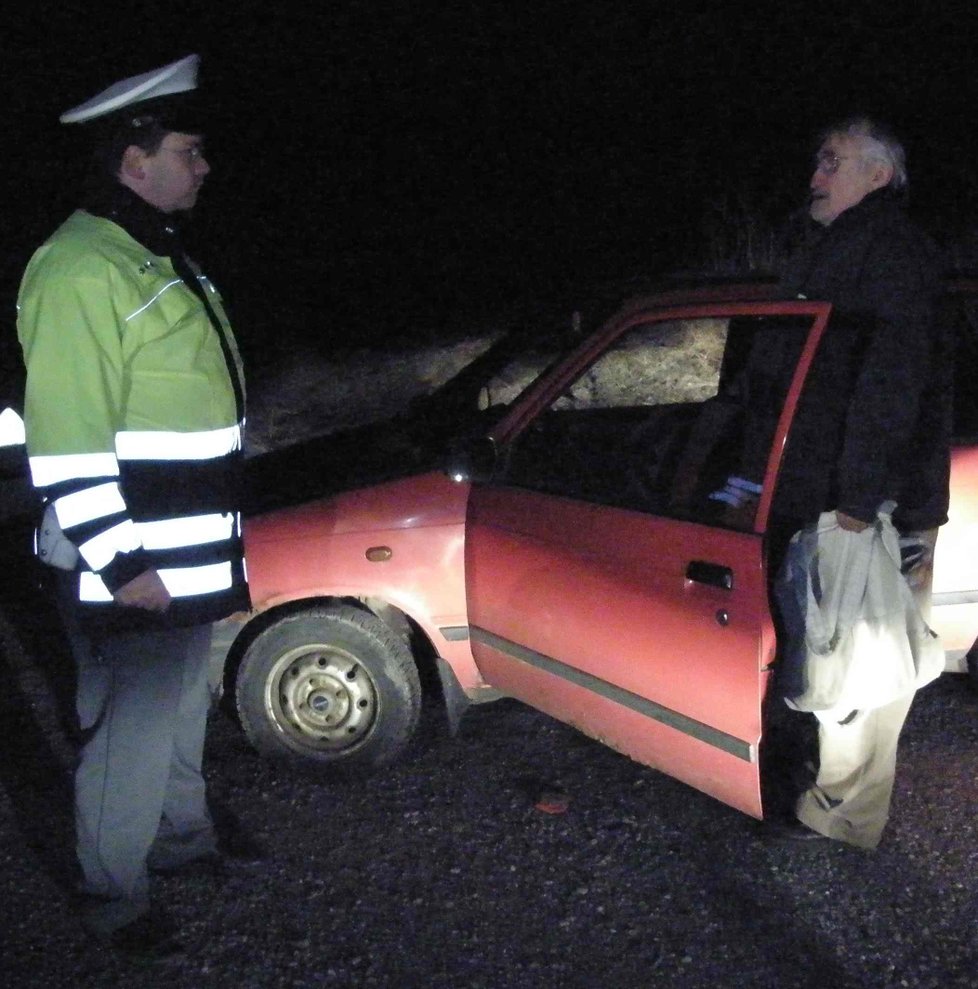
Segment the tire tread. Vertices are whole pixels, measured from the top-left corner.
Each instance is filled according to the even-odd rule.
[[[328,775],[361,774],[394,762],[409,745],[418,727],[421,710],[421,687],[419,673],[410,649],[401,637],[373,613],[347,604],[318,606],[288,615],[263,630],[248,647],[238,670],[235,699],[240,722],[251,744],[263,754],[281,760],[300,761],[305,768]],[[365,663],[375,680],[381,672],[401,699],[397,719],[385,718],[389,701],[381,694],[379,720],[363,743],[351,752],[304,753],[287,742],[265,713],[263,700],[265,679],[278,642],[288,642],[291,630],[310,621],[347,632],[346,637],[366,639],[383,659],[383,671]],[[315,637],[328,642],[331,635],[323,634]],[[266,653],[270,643],[273,651],[271,659]],[[344,648],[350,648],[350,643],[343,641]],[[301,642],[301,633],[294,639]],[[260,682],[254,683],[256,673]]]

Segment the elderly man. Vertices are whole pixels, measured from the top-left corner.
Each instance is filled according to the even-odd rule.
[[[59,599],[78,667],[77,708],[84,741],[75,779],[77,850],[83,877],[83,920],[89,929],[121,949],[154,956],[180,949],[172,922],[149,907],[149,870],[170,871],[217,859],[217,838],[207,804],[201,763],[208,703],[207,668],[211,623],[249,605],[238,509],[244,390],[239,353],[216,289],[182,251],[179,219],[194,206],[208,172],[196,86],[197,55],[161,68],[116,84],[60,118],[83,131],[94,155],[83,207],[71,215],[34,254],[23,277],[18,303],[18,331],[26,364],[25,436],[32,479],[46,509],[37,537],[37,554],[58,576]]]
[[[822,512],[834,512],[838,527],[856,533],[873,524],[883,502],[896,502],[893,520],[912,556],[905,571],[925,617],[929,606],[933,551],[938,526],[947,520],[951,407],[950,349],[935,315],[938,274],[935,246],[907,217],[902,204],[908,179],[903,147],[883,126],[861,117],[828,128],[819,146],[810,185],[809,226],[787,265],[783,283],[792,295],[831,301],[835,310],[801,402],[773,504],[777,529],[786,534],[816,522]],[[870,849],[877,845],[888,817],[899,734],[913,698],[913,692],[868,710],[854,711],[842,721],[819,717],[817,774],[797,800],[788,834],[800,838],[825,836]]]

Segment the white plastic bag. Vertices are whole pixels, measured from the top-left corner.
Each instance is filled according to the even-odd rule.
[[[935,679],[944,668],[944,653],[939,638],[925,623],[911,589],[900,570],[899,536],[891,522],[892,502],[882,505],[875,523],[858,533],[840,528],[834,512],[823,513],[816,525],[794,535],[775,588],[788,636],[784,656],[784,690],[787,703],[798,711],[838,711],[843,718],[853,711],[880,707]]]

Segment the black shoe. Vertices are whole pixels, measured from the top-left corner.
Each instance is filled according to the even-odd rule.
[[[228,859],[244,863],[256,863],[264,860],[267,856],[267,851],[264,845],[245,830],[237,816],[228,808],[220,804],[213,804],[211,810],[219,854]]]
[[[221,878],[226,874],[228,863],[255,864],[264,860],[266,856],[265,846],[241,830],[219,832],[217,836],[217,849],[181,863],[170,866],[149,865],[149,873],[156,875],[174,877],[199,877]]]
[[[144,961],[161,961],[184,953],[185,949],[178,937],[176,925],[165,915],[158,912],[151,912],[138,918],[134,921],[108,934],[108,942],[111,948],[132,959]]]
[[[826,836],[808,827],[795,818],[784,820],[775,819],[763,822],[763,833],[766,838],[773,841],[812,842],[832,840]]]
[[[253,864],[263,861],[267,856],[267,851],[264,845],[259,841],[239,828],[233,828],[218,833],[217,843],[219,854],[225,858],[239,862]]]

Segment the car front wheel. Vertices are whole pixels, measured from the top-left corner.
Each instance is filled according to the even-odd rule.
[[[309,768],[338,773],[368,771],[393,761],[407,746],[417,726],[421,704],[420,678],[408,646],[382,621],[371,613],[346,605],[315,608],[281,618],[258,635],[245,652],[236,680],[236,700],[241,723],[251,743],[262,753],[275,758],[301,761]]]

